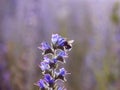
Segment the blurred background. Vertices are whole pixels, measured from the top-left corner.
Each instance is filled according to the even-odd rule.
[[[68,80],[65,84],[67,90],[120,90],[120,0],[0,0],[0,90],[38,90],[38,88],[34,85],[42,76],[40,68],[38,66],[41,60],[42,60],[41,51],[37,49],[42,41],[46,41],[50,42],[50,40],[52,33],[57,33],[67,38],[75,40],[72,51],[69,53],[69,57],[66,61],[65,68],[72,74],[67,76],[67,80]]]

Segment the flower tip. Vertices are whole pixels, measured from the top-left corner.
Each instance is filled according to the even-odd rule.
[[[75,41],[73,40],[68,41],[69,44],[71,44]]]
[[[41,50],[42,48],[39,46],[40,47],[36,47]]]
[[[33,83],[33,85],[38,86],[38,84],[37,83]]]

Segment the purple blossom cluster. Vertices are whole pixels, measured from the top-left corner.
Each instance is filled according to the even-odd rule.
[[[43,79],[40,79],[36,84],[40,89],[41,90],[62,90],[65,88],[60,86],[59,86],[57,82],[56,84],[57,80],[66,81],[66,80],[65,76],[69,73],[62,67],[63,68],[58,68],[59,64],[57,63],[59,62],[63,64],[66,63],[65,58],[68,57],[67,51],[70,51],[72,47],[73,40],[69,40],[69,41],[65,38],[64,38],[61,36],[57,34],[53,34],[51,38],[51,46],[50,44],[46,42],[42,42],[40,47],[37,47],[43,51],[42,56],[43,54],[43,59],[39,66],[42,71],[43,77]]]

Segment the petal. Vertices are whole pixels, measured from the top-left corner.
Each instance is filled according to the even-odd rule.
[[[53,54],[53,52],[50,46],[47,42],[42,42],[40,47],[37,48],[42,50],[43,50],[43,51],[42,55],[49,54],[49,53]]]
[[[46,85],[44,81],[45,80],[40,79],[37,83],[36,85],[40,87],[41,89],[45,89]]]
[[[58,54],[58,56],[67,57],[68,56],[66,52],[64,51],[60,51]]]
[[[49,75],[51,74],[46,74],[45,73],[44,78],[47,82],[52,82],[53,80],[53,78]]]
[[[49,87],[53,87],[54,85],[54,79],[49,75],[51,74],[46,74],[45,73],[44,78],[49,85]]]
[[[48,70],[50,68],[49,64],[43,61],[43,62],[40,63],[42,64],[38,67],[40,67],[42,71]]]
[[[42,89],[44,87],[44,83],[43,80],[41,80],[40,79],[39,84]]]
[[[56,43],[58,40],[60,36],[57,34],[52,34],[52,36],[51,40],[53,44],[57,44]]]
[[[50,48],[50,45],[46,42],[42,42],[41,44],[41,48],[42,50],[46,50]]]
[[[50,61],[50,58],[49,58],[46,56],[42,57],[44,58],[44,62],[48,63],[49,65]]]
[[[48,82],[53,78],[49,75],[51,74],[45,74],[45,76],[44,77],[47,82]]]
[[[67,71],[63,68],[62,67],[59,71],[59,75],[65,76],[67,73]]]
[[[63,90],[63,88],[61,87],[59,87],[58,90]]]
[[[66,40],[64,38],[60,37],[59,38],[57,44],[60,46],[64,46],[64,42],[66,42]]]

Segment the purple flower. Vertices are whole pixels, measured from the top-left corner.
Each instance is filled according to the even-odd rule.
[[[44,58],[44,63],[45,61],[48,65],[49,63],[50,69],[55,69],[56,68],[56,64],[57,60],[56,59],[52,59],[52,60],[46,56]]]
[[[68,57],[67,53],[64,51],[60,51],[57,55],[56,59],[59,61],[64,62],[65,64],[65,59],[63,58]]]
[[[49,70],[50,68],[49,63],[45,61],[41,62],[40,66],[38,67],[40,67],[42,71]]]
[[[67,74],[68,74],[66,70],[63,68],[59,69],[59,70],[58,74],[56,71],[56,79],[60,79],[64,81],[66,81],[65,76]]]
[[[41,49],[44,50],[50,49],[50,45],[46,42],[42,42],[41,45]]]
[[[65,51],[60,51],[58,54],[58,56],[65,57],[69,56],[68,55]]]
[[[71,44],[71,41],[68,41],[64,38],[57,34],[53,34],[51,39],[53,46],[54,49],[58,49],[65,50],[63,49],[70,50],[72,46]],[[72,42],[73,44],[73,39]]]
[[[46,56],[44,56],[44,60],[45,62],[50,63],[50,58],[49,58]]]
[[[53,34],[51,40],[53,44],[56,44],[58,40],[60,37],[58,34]]]
[[[63,68],[62,67],[59,71],[59,75],[65,76],[67,73],[67,71]]]
[[[51,39],[53,46],[54,49],[60,49],[64,50],[64,46],[63,48],[64,45],[64,41],[65,42],[67,41],[59,35],[57,34],[53,34]]]
[[[45,81],[49,84],[49,87],[53,87],[54,85],[54,80],[51,76],[50,74],[45,74],[44,77]]]
[[[43,56],[45,54],[52,53],[53,53],[53,52],[50,46],[47,42],[42,42],[40,47],[37,47],[42,50],[43,50]]]
[[[46,86],[45,81],[41,79],[36,83],[38,84],[35,84],[41,88],[41,90],[45,90]]]
[[[55,44],[59,46],[63,46],[64,44],[65,41],[66,43],[66,39],[57,34],[53,34],[51,40],[53,44]]]

